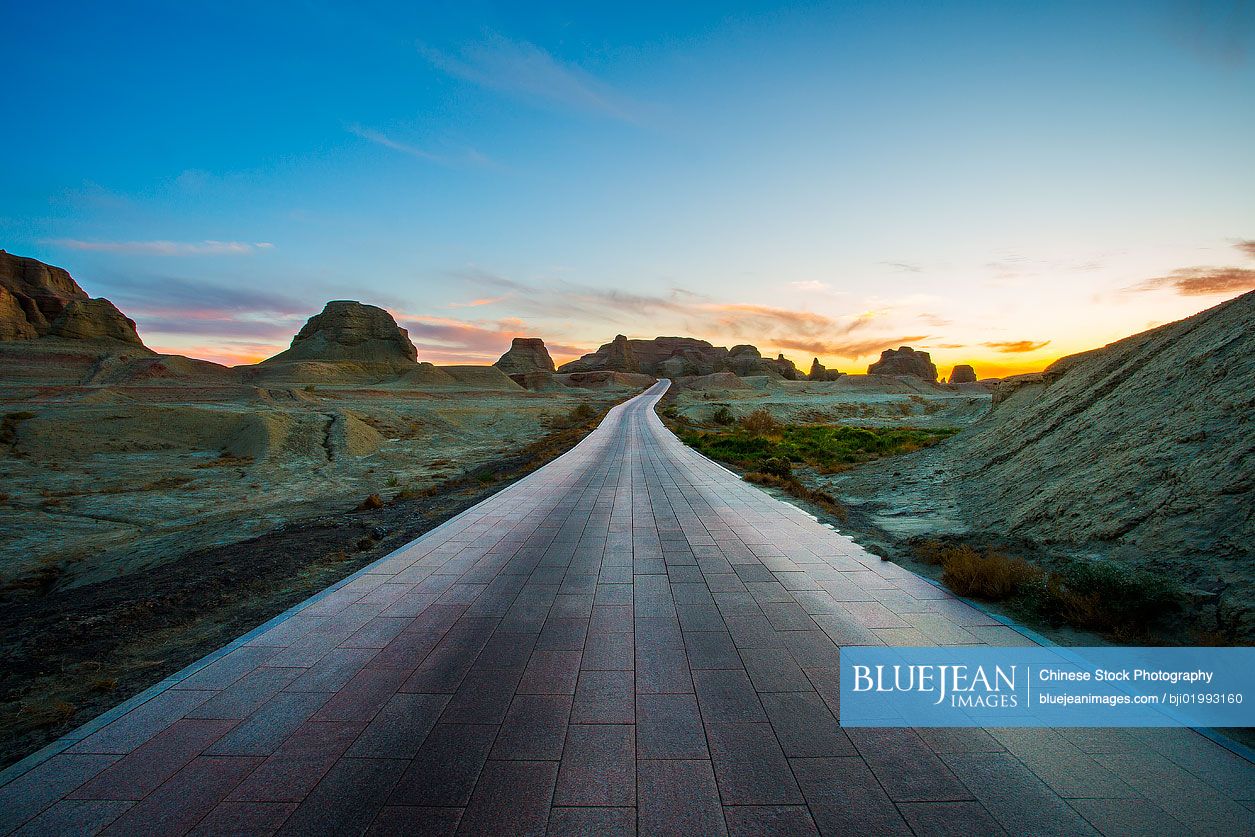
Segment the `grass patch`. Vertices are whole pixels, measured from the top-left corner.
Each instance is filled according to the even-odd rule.
[[[785,475],[781,463],[787,463],[790,469],[798,465],[809,466],[822,473],[833,473],[885,456],[907,453],[932,445],[955,433],[955,429],[871,428],[827,424],[783,425],[762,409],[744,417],[735,425],[726,429],[706,430],[682,425],[675,428],[683,441],[705,455],[748,471]]]

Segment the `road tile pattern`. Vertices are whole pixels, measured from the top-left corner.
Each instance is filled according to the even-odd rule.
[[[0,787],[0,833],[37,834],[801,834],[1255,834],[1255,771],[1247,761],[1191,730],[979,730],[841,729],[837,724],[839,646],[861,644],[1025,644],[1031,640],[748,484],[679,443],[652,413],[664,383],[613,410],[594,433],[563,457],[429,533],[255,635]]]

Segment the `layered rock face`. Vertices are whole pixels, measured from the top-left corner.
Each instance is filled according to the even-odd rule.
[[[494,365],[507,374],[523,374],[535,372],[555,372],[555,366],[541,338],[513,338],[511,347]]]
[[[661,377],[675,378],[729,371],[739,376],[760,375],[776,375],[796,380],[798,374],[795,366],[782,355],[774,360],[763,359],[756,347],[740,344],[730,350],[696,338],[674,337],[659,337],[652,340],[631,340],[619,334],[612,342],[602,346],[596,351],[561,366],[558,372],[612,371],[649,374]]]
[[[937,381],[937,368],[932,362],[928,352],[916,351],[910,347],[901,347],[897,350],[889,349],[883,351],[879,361],[872,363],[868,368],[868,374],[881,375],[909,375],[933,382]]]
[[[953,384],[966,383],[975,383],[977,379],[974,369],[971,365],[963,364],[953,366],[949,382]]]
[[[407,366],[416,362],[418,353],[405,331],[385,309],[355,301],[332,301],[327,303],[322,312],[310,318],[294,338],[289,349],[262,362],[266,364],[303,361],[346,361],[359,363]]]
[[[0,250],[0,340],[25,340],[48,336],[66,339],[119,342],[142,346],[133,321],[127,318],[107,299],[91,299],[65,270],[45,264],[35,259],[16,256]]]

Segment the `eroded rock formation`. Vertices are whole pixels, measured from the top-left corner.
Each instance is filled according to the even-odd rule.
[[[262,362],[268,364],[298,361],[348,361],[367,364],[406,365],[416,363],[417,352],[406,331],[398,325],[392,315],[382,308],[353,301],[332,301],[327,303],[322,312],[310,318],[294,338],[289,349]]]
[[[522,374],[536,372],[555,372],[554,362],[548,352],[542,339],[517,337],[512,340],[511,347],[494,365],[508,374]]]
[[[937,381],[937,368],[932,362],[928,352],[917,351],[910,347],[903,346],[896,350],[887,349],[882,352],[880,360],[869,365],[867,374],[882,375],[909,375],[933,382]]]
[[[818,358],[814,358],[807,378],[812,381],[834,381],[840,378],[844,374],[836,370],[829,370],[824,365],[819,362]]]
[[[739,376],[774,375],[794,380],[799,376],[796,367],[782,355],[775,359],[763,359],[756,346],[738,345],[730,349],[714,346],[707,341],[685,337],[659,337],[652,340],[631,340],[619,334],[612,342],[602,346],[596,351],[561,366],[559,372],[613,371],[645,374],[673,378],[731,372]]]
[[[954,365],[949,381],[950,384],[969,383],[973,383],[978,380],[973,367],[967,364]]]
[[[81,340],[118,342],[142,346],[133,321],[126,317],[107,299],[91,299],[64,269],[48,265],[32,258],[16,256],[0,250],[0,340],[25,340],[46,337]]]

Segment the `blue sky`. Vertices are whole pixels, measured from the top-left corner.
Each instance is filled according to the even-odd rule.
[[[284,347],[301,323],[331,298],[353,298],[389,307],[432,362],[491,362],[515,335],[540,335],[567,357],[615,335],[693,334],[725,345],[748,341],[806,364],[816,354],[836,368],[860,370],[880,349],[906,342],[990,374],[1026,369],[1199,310],[1255,285],[1255,10],[1246,2],[1029,3],[653,4],[320,3],[70,3],[51,7],[5,2],[7,83],[0,92],[9,127],[0,138],[0,247],[67,267],[91,294],[108,296],[135,319],[150,346],[229,362],[256,359]]]

